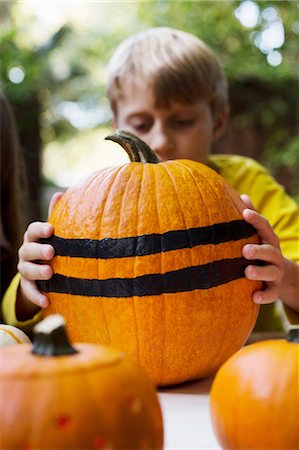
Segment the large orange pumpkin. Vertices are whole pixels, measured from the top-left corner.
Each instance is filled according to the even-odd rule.
[[[93,449],[163,449],[163,426],[160,406],[153,384],[137,364],[130,360],[119,350],[92,344],[77,344],[73,347],[68,341],[61,316],[50,316],[37,326],[33,346],[26,344],[7,347],[0,351],[0,448],[4,450],[26,449],[30,450]]]
[[[238,195],[215,171],[197,162],[186,160],[159,161],[146,144],[130,134],[121,131],[108,137],[120,143],[130,155],[133,162],[99,171],[66,192],[56,207],[49,221],[54,225],[54,235],[50,242],[57,251],[52,263],[54,275],[50,281],[41,283],[41,287],[48,293],[51,303],[45,314],[60,313],[65,317],[73,340],[111,344],[123,350],[142,365],[156,384],[165,385],[205,376],[216,370],[229,356],[242,346],[254,326],[259,308],[252,300],[253,291],[261,287],[260,283],[247,280],[243,273],[248,262],[242,257],[242,247],[248,242],[259,242],[255,230],[242,219],[243,204]]]
[[[268,340],[248,345],[240,350],[224,363],[217,373],[211,389],[211,411],[212,423],[219,442],[223,449],[232,450],[244,449],[249,450],[299,450],[299,329],[289,331],[288,339]]]

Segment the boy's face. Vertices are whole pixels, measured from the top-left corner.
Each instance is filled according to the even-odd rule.
[[[219,116],[216,122],[213,117],[211,110],[207,102],[203,100],[199,100],[190,105],[182,104],[175,102],[171,102],[169,107],[157,108],[155,105],[154,98],[147,84],[134,86],[134,88],[129,84],[123,88],[125,96],[117,102],[117,114],[114,120],[115,128],[124,129],[133,133],[146,142],[162,161],[173,159],[190,159],[205,163],[210,152],[212,143],[218,139],[224,130],[226,122],[226,112]]]

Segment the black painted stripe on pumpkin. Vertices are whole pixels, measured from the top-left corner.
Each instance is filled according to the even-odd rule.
[[[190,291],[197,289],[208,289],[244,277],[244,270],[249,263],[252,264],[258,262],[248,261],[242,257],[240,258],[219,260],[206,264],[168,272],[164,274],[149,274],[133,278],[113,278],[104,280],[92,279],[82,279],[69,277],[59,274],[54,274],[50,280],[42,281],[38,282],[40,288],[46,292],[52,292],[86,296],[105,297],[113,297],[122,298],[135,296],[160,295],[163,293],[170,293]]]
[[[56,255],[73,257],[106,259],[148,255],[167,251],[194,247],[198,245],[214,244],[215,245],[226,242],[233,241],[253,236],[256,232],[252,226],[243,220],[236,220],[234,221],[216,224],[209,226],[167,232],[163,234],[152,234],[115,239],[111,238],[105,238],[100,240],[86,239],[65,239],[54,235],[48,239],[43,239],[42,242],[50,244],[54,247]]]

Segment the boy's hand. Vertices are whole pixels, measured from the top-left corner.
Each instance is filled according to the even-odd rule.
[[[22,245],[19,250],[19,257],[18,270],[21,276],[20,288],[22,296],[27,300],[42,308],[48,307],[49,301],[47,296],[40,292],[37,287],[35,281],[38,280],[45,280],[50,279],[53,273],[51,266],[47,264],[54,256],[54,249],[51,245],[39,243],[41,238],[49,238],[53,233],[53,227],[51,224],[44,222],[33,222],[28,227],[24,235],[24,240]],[[49,215],[50,215],[55,205],[63,194],[61,192],[57,192],[52,197],[49,206]]]
[[[46,244],[42,244],[38,242],[41,238],[49,238],[53,233],[53,227],[48,223],[38,222],[34,222],[29,225],[27,230],[24,235],[24,240],[22,245],[19,250],[19,257],[18,270],[21,276],[21,280],[20,285],[23,296],[38,306],[44,308],[48,306],[49,302],[47,297],[39,291],[34,280],[46,280],[52,277],[52,267],[45,263],[54,257],[54,248],[50,245]]]
[[[272,303],[278,299],[281,288],[281,283],[284,271],[284,259],[280,249],[279,239],[273,230],[266,218],[255,211],[250,199],[247,195],[240,195],[247,208],[243,212],[243,216],[244,220],[252,225],[256,230],[261,240],[261,244],[248,244],[244,246],[242,252],[244,257],[249,260],[253,260],[257,259],[263,261],[268,264],[261,266],[249,265],[245,270],[245,274],[248,279],[255,280],[260,280],[264,282],[265,286],[265,290],[253,292],[253,302],[260,304]]]

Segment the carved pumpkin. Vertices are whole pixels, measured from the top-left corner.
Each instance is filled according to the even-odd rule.
[[[64,449],[163,449],[163,428],[161,412],[156,392],[153,385],[138,365],[129,359],[121,352],[111,348],[90,344],[78,344],[72,347],[68,341],[61,316],[50,316],[37,326],[33,346],[25,344],[7,347],[1,350],[0,391],[0,437],[1,449],[59,450]]]
[[[5,346],[12,345],[25,343],[29,343],[31,342],[27,335],[21,330],[19,328],[11,326],[4,324],[0,324],[0,348],[7,347]]]
[[[252,292],[261,287],[260,283],[246,280],[244,270],[248,263],[242,256],[242,248],[246,242],[259,242],[255,230],[242,219],[243,204],[236,192],[213,170],[195,161],[179,160],[160,162],[145,143],[129,133],[121,131],[107,138],[120,143],[129,154],[133,162],[116,167],[103,169],[67,191],[55,208],[49,221],[54,225],[54,236],[48,241],[54,246],[56,254],[52,264],[54,275],[50,281],[41,282],[40,286],[49,296],[51,304],[44,314],[61,313],[66,319],[72,340],[110,344],[123,350],[145,369],[156,384],[165,385],[205,376],[216,370],[229,356],[242,346],[254,326],[258,312],[258,306],[252,302]]]
[[[271,450],[299,450],[299,379],[298,375],[299,349],[299,329],[289,331],[288,339],[268,340],[248,345],[240,350],[224,363],[217,373],[212,385],[210,402],[212,423],[219,442],[223,449],[235,450],[239,449],[254,450],[258,449]]]

